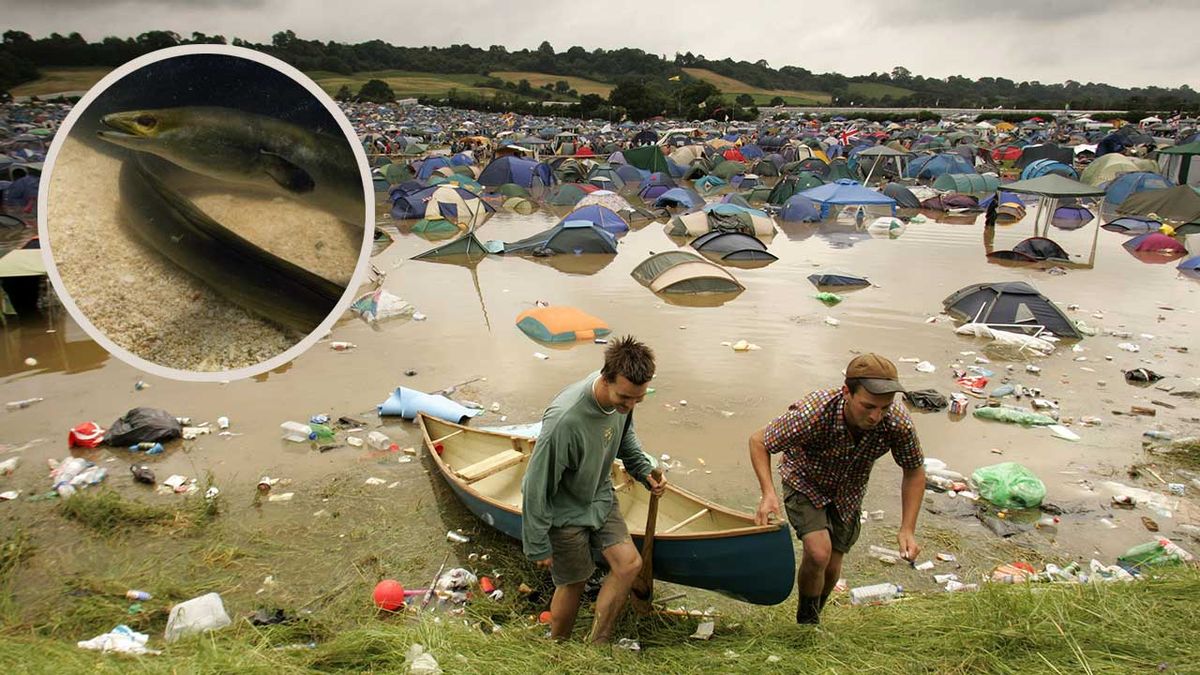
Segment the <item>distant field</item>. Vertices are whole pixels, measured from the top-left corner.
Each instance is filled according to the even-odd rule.
[[[912,94],[912,90],[887,84],[870,82],[857,82],[848,84],[848,93],[852,96],[863,96],[878,99],[886,96],[890,96],[897,100]]]
[[[86,91],[112,70],[105,67],[55,67],[53,68],[41,68],[42,77],[36,80],[19,85],[13,88],[10,93],[14,96],[42,96],[64,92]]]
[[[349,75],[325,71],[313,71],[305,73],[330,95],[335,94],[342,85],[348,85],[353,92],[357,93],[358,89],[369,80],[378,79],[387,83],[399,98],[417,97],[425,95],[443,95],[452,89],[465,93],[469,93],[488,97],[494,96],[497,90],[489,88],[474,86],[483,79],[480,75],[464,74],[441,74],[395,70],[357,72]]]
[[[783,98],[788,105],[827,104],[831,102],[831,97],[827,93],[815,91],[781,90],[773,90],[752,86],[732,78],[720,75],[707,69],[691,68],[681,69],[691,77],[711,83],[724,93],[737,95],[743,93],[751,95],[755,100],[755,104],[766,104],[777,95]]]
[[[555,75],[535,72],[513,71],[496,71],[489,73],[490,76],[517,83],[522,79],[528,80],[533,87],[539,88],[546,84],[553,84],[561,80],[566,81],[570,87],[582,94],[595,94],[606,98],[615,85],[580,77]]]

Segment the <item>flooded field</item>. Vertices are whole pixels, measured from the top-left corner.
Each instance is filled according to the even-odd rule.
[[[682,487],[735,508],[752,511],[759,495],[746,450],[747,437],[811,389],[839,386],[842,368],[856,352],[877,351],[896,360],[906,387],[956,391],[951,369],[985,353],[982,341],[953,334],[954,323],[941,314],[943,298],[969,283],[1024,280],[1102,333],[1033,361],[1043,369],[1037,376],[1025,372],[1026,361],[1013,362],[1012,381],[1041,388],[1044,397],[1059,402],[1063,417],[1099,416],[1100,426],[1071,426],[1083,438],[1072,444],[1047,432],[938,413],[913,413],[925,452],[963,473],[1001,461],[1020,461],[1047,482],[1049,502],[1087,504],[1089,512],[1063,518],[1056,544],[1064,554],[1111,558],[1148,537],[1139,516],[1150,514],[1167,534],[1191,512],[1183,508],[1171,518],[1141,510],[1112,512],[1100,483],[1111,480],[1164,490],[1147,477],[1135,484],[1125,473],[1131,463],[1144,461],[1141,433],[1157,425],[1180,432],[1197,430],[1198,402],[1125,383],[1121,370],[1144,366],[1157,371],[1178,391],[1200,389],[1195,359],[1200,283],[1178,275],[1173,265],[1146,264],[1123,250],[1121,234],[1099,231],[1093,269],[1071,268],[1064,274],[988,263],[984,247],[1007,248],[1032,234],[1035,207],[1023,222],[998,228],[991,244],[985,241],[981,215],[910,224],[898,238],[873,237],[849,224],[786,224],[767,244],[779,261],[757,269],[729,268],[747,290],[716,307],[670,303],[634,281],[629,272],[650,254],[687,245],[665,235],[662,221],[650,222],[621,237],[618,256],[593,261],[564,255],[547,259],[489,257],[473,267],[409,260],[435,245],[387,218],[387,201],[380,198],[378,223],[396,240],[371,260],[386,276],[384,287],[413,304],[427,319],[384,323],[378,331],[350,317],[337,325],[330,339],[353,342],[358,348],[340,353],[323,342],[284,368],[252,380],[218,384],[182,383],[147,377],[83,340],[69,318],[41,319],[5,327],[0,371],[4,401],[41,397],[46,400],[16,412],[0,412],[0,459],[21,446],[22,467],[2,484],[30,495],[49,490],[45,460],[66,456],[66,430],[88,419],[107,425],[133,406],[156,406],[201,422],[229,416],[232,436],[204,435],[148,460],[159,475],[203,476],[208,470],[226,493],[250,495],[260,475],[291,477],[299,500],[318,482],[338,474],[402,476],[421,468],[347,446],[322,452],[280,440],[279,423],[322,413],[359,418],[389,434],[402,447],[420,445],[416,427],[399,419],[377,419],[374,410],[397,385],[432,392],[459,385],[453,397],[500,408],[477,417],[473,425],[532,423],[557,391],[601,365],[603,346],[587,342],[558,347],[535,343],[514,326],[517,315],[539,301],[574,306],[607,321],[616,335],[633,334],[656,349],[658,367],[654,392],[635,412],[639,436],[650,453],[680,460],[670,479]],[[817,300],[807,275],[827,267],[865,275],[874,283],[830,309]],[[499,212],[478,229],[479,239],[516,240],[552,226],[560,216],[543,211],[528,215]],[[886,457],[877,464],[864,509],[886,511],[881,528],[899,523],[899,469]],[[1095,234],[1094,223],[1074,231],[1049,230],[1075,261],[1087,262]],[[130,487],[127,452],[106,449],[91,456],[110,468],[109,484]],[[981,540],[996,538],[972,518],[951,526]],[[1133,405],[1158,407],[1157,417],[1116,416]],[[762,349],[739,354],[724,344],[746,339]],[[917,372],[907,358],[926,360],[938,367],[934,373]],[[991,357],[997,385],[1010,362]],[[307,519],[315,508],[293,508],[295,519]],[[425,480],[409,481],[404,489],[425,491]],[[1138,354],[1116,347],[1126,341],[1140,345]],[[926,513],[920,525],[948,524]],[[1107,331],[1129,331],[1129,340],[1107,335]],[[1169,401],[1176,409],[1153,405],[1150,400]]]

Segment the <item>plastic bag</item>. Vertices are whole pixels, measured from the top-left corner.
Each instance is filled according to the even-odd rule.
[[[1057,420],[1045,415],[1022,409],[1005,406],[987,406],[974,409],[973,415],[977,418],[1009,423],[1015,423],[1028,426],[1039,425],[1050,425],[1057,424]]]
[[[180,437],[182,433],[182,426],[175,417],[165,410],[145,407],[130,409],[122,418],[113,422],[105,437],[105,444],[121,447],[143,442],[164,442]]]
[[[970,478],[982,498],[1001,508],[1034,508],[1040,505],[1046,494],[1045,484],[1030,470],[1014,461],[978,468]]]

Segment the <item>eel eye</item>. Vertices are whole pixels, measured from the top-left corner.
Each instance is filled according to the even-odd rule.
[[[137,117],[135,121],[139,126],[151,129],[155,127],[157,123],[157,119],[155,117],[148,115],[144,115]]]

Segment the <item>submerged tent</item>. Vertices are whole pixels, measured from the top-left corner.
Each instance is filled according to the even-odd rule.
[[[669,174],[662,172],[654,172],[642,182],[641,187],[638,192],[639,196],[645,201],[652,202],[664,193],[673,188],[677,187],[676,183]]]
[[[682,207],[690,209],[704,204],[704,199],[694,191],[686,188],[675,187],[668,190],[655,199],[653,203],[654,207]]]
[[[869,286],[870,282],[866,277],[839,271],[828,270],[823,272],[808,275],[807,279],[815,286],[819,288],[830,287],[852,288]]]
[[[921,208],[921,201],[905,186],[899,183],[890,182],[881,189],[882,194],[892,198],[900,208]]]
[[[788,201],[791,197],[804,191],[825,184],[824,180],[811,172],[801,172],[801,173],[784,177],[772,188],[766,200],[770,204],[779,206]]]
[[[814,202],[801,195],[795,195],[788,199],[781,210],[779,216],[781,220],[788,222],[817,222],[821,220],[821,215],[819,209]]]
[[[513,183],[528,188],[534,185],[535,180],[546,186],[553,184],[553,172],[548,165],[510,155],[494,159],[486,166],[480,174],[478,180],[482,185],[494,187],[509,183]]]
[[[962,174],[975,173],[974,166],[958,153],[946,153],[916,157],[910,161],[905,171],[905,177],[926,180],[932,180],[944,174],[951,173],[958,173]]]
[[[500,248],[495,246],[490,249],[476,238],[473,232],[467,232],[457,239],[416,255],[411,259],[418,260],[438,261],[440,259],[448,259],[444,262],[463,262],[472,263],[481,260],[489,254],[499,252]]]
[[[1020,175],[1020,180],[1026,180],[1053,173],[1059,175],[1074,179],[1078,177],[1078,174],[1070,164],[1050,159],[1039,159],[1026,165]]]
[[[800,195],[820,205],[822,219],[827,218],[832,205],[889,205],[894,216],[896,204],[895,200],[877,191],[862,186],[853,180],[841,179],[834,182],[804,191]]]
[[[1038,262],[1048,260],[1054,260],[1069,261],[1069,254],[1057,243],[1047,238],[1041,237],[1030,237],[1018,243],[1009,251],[994,251],[987,254],[988,258],[1026,262]]]
[[[974,284],[963,288],[948,296],[943,302],[944,310],[953,317],[971,323],[979,323],[1002,328],[1043,328],[1060,337],[1078,339],[1083,337],[1071,319],[1051,301],[1025,282],[997,282]]]
[[[1135,216],[1122,216],[1111,221],[1101,226],[1104,229],[1125,234],[1136,234],[1157,231],[1161,228],[1162,224],[1160,221],[1150,218]]]
[[[1174,238],[1158,232],[1151,232],[1136,236],[1123,242],[1123,246],[1131,251],[1144,252],[1151,252],[1186,253],[1187,249],[1184,245]]]
[[[1200,221],[1200,195],[1188,184],[1165,189],[1140,192],[1127,197],[1117,209],[1120,214],[1148,215],[1152,213],[1160,217],[1184,223]]]
[[[704,254],[716,257],[722,260],[743,262],[762,261],[770,262],[779,259],[768,251],[766,245],[758,238],[738,232],[730,232],[712,231],[698,237],[690,243],[691,247]]]
[[[712,293],[736,293],[745,289],[727,270],[696,255],[685,251],[666,251],[652,256],[641,263],[630,273],[633,277],[656,293],[683,294]]]
[[[992,174],[981,175],[974,173],[947,173],[940,176],[933,182],[932,187],[938,190],[949,191],[966,194],[993,192],[999,187],[999,178]]]
[[[611,330],[604,321],[573,307],[557,306],[537,307],[523,312],[517,317],[516,326],[529,337],[540,342],[570,342],[578,340],[590,340],[610,334]]]
[[[596,203],[578,208],[560,220],[559,225],[569,221],[585,221],[597,226],[611,233],[617,234],[629,231],[629,224],[612,210]]]
[[[764,211],[744,207],[731,203],[706,204],[701,210],[673,217],[666,227],[667,234],[673,236],[698,236],[711,231],[738,232],[750,235],[766,236],[775,233],[774,223]]]
[[[1133,194],[1150,190],[1165,189],[1176,186],[1174,182],[1154,172],[1143,172],[1139,171],[1122,174],[1116,177],[1105,186],[1105,200],[1107,204],[1118,205],[1122,203]]]
[[[613,254],[617,253],[617,243],[613,235],[599,226],[587,221],[575,220],[567,220],[556,225],[552,228],[518,241],[497,246],[491,242],[486,245],[491,250],[499,248],[504,254],[549,252],[568,254]]]

